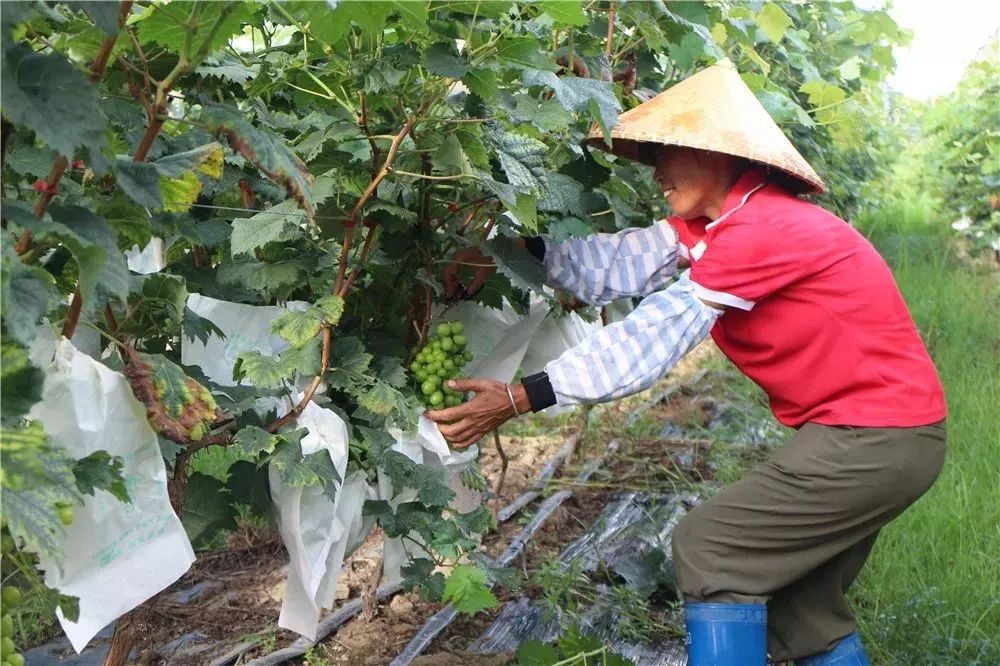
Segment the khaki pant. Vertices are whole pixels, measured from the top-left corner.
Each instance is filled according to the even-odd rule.
[[[790,660],[830,649],[838,640],[855,630],[855,618],[844,597],[868,556],[880,529],[901,513],[934,483],[945,456],[945,431],[943,423],[915,428],[856,428],[805,424],[770,460],[690,512],[673,530],[672,547],[679,588],[685,601],[768,604],[768,649],[774,661]]]

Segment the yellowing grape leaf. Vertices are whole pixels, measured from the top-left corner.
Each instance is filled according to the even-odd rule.
[[[147,406],[147,417],[156,432],[178,443],[185,444],[200,440],[208,433],[209,423],[222,418],[222,414],[209,390],[190,377],[177,365],[162,355],[146,354],[125,346],[126,365],[124,372],[137,398]]]

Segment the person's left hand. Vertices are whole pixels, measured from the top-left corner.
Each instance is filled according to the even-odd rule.
[[[458,406],[445,409],[428,411],[425,416],[437,423],[442,434],[451,445],[458,448],[464,448],[476,442],[487,433],[497,428],[515,415],[508,393],[503,383],[485,379],[457,379],[448,381],[449,387],[457,391],[472,391],[477,394],[474,398]]]

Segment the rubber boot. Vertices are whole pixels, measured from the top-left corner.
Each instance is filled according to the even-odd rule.
[[[766,605],[760,604],[685,603],[689,666],[766,666],[767,633]]]
[[[819,653],[795,660],[796,666],[871,666],[859,635],[855,632],[843,638],[831,651]]]

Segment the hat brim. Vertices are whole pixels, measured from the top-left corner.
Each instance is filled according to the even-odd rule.
[[[666,143],[625,139],[613,139],[610,149],[602,136],[595,137],[591,136],[585,141],[589,146],[651,167],[656,167],[661,151],[672,146],[685,147],[706,152],[715,152],[739,157],[754,165],[765,168],[784,188],[797,194],[821,193],[825,190],[815,183],[805,180],[799,175],[771,164],[750,159],[740,154],[723,150],[710,150],[697,146],[690,146],[678,142]]]

